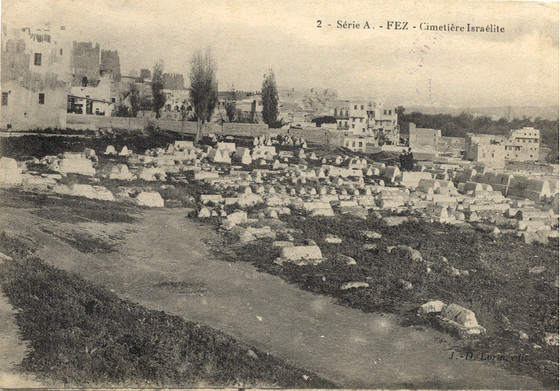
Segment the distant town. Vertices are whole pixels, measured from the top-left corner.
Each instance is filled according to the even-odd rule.
[[[71,32],[63,26],[36,28],[3,26],[2,111],[0,128],[12,131],[40,129],[71,129],[78,130],[119,127],[119,118],[128,118],[127,126],[143,128],[149,120],[160,120],[159,128],[185,129],[185,123],[196,119],[183,74],[162,72],[161,77],[165,103],[158,110],[153,109],[152,69],[144,68],[134,75],[122,75],[118,50],[103,50],[98,43],[73,41]],[[335,133],[329,141],[359,152],[397,151],[401,146],[408,146],[419,153],[438,154],[444,153],[503,168],[507,160],[536,162],[545,158],[541,150],[540,130],[530,126],[513,129],[502,135],[466,134],[461,137],[449,137],[447,129],[424,128],[419,124],[405,122],[405,107],[389,107],[380,99],[339,99],[336,90],[311,88],[278,88],[278,122],[284,129],[321,128]],[[263,124],[261,91],[238,91],[232,85],[229,90],[220,90],[208,124],[213,129],[223,129],[223,123]],[[471,114],[489,117],[493,120],[504,118],[510,122],[513,118],[512,107],[504,107],[502,114],[482,109]],[[403,133],[403,122],[408,131]]]

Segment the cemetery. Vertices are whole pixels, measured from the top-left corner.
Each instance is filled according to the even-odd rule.
[[[142,208],[175,208],[187,218],[214,226],[225,245],[215,250],[222,259],[251,262],[260,270],[279,276],[303,289],[333,297],[340,304],[368,312],[379,311],[399,314],[409,324],[440,330],[456,337],[461,348],[472,346],[473,337],[478,347],[489,348],[497,336],[508,340],[508,349],[512,352],[522,346],[540,358],[532,369],[551,379],[551,367],[541,363],[554,361],[554,342],[548,338],[554,327],[549,323],[526,324],[537,309],[528,310],[512,288],[498,290],[505,304],[498,311],[487,284],[496,282],[496,269],[503,276],[498,285],[526,276],[537,280],[525,293],[534,294],[540,311],[553,310],[558,283],[558,181],[554,178],[491,170],[478,164],[418,162],[412,171],[403,171],[389,159],[381,160],[344,149],[310,145],[301,137],[263,135],[251,139],[209,137],[206,145],[196,145],[190,140],[173,140],[158,147],[138,148],[133,145],[100,145],[79,151],[17,159],[3,156],[0,160],[0,185],[4,191],[45,194],[63,197],[80,197]],[[542,272],[532,273],[533,267],[543,267]],[[528,311],[519,314],[518,305]],[[558,320],[557,306],[552,319]],[[500,323],[497,314],[508,321]]]

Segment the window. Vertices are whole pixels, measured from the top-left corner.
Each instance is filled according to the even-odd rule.
[[[355,147],[356,146],[356,142],[352,142],[352,147]]]
[[[387,110],[384,110],[384,115],[387,115]]]
[[[357,110],[357,105],[356,106],[355,104],[354,109]]]
[[[34,65],[37,66],[41,66],[42,54],[40,53],[35,53],[34,56]]]
[[[360,122],[363,122],[363,118],[360,118]]]
[[[392,111],[393,110],[388,110],[388,114],[391,115]]]
[[[43,93],[39,93],[39,97],[38,102],[40,104],[44,104],[45,100],[45,94]]]
[[[355,124],[352,124],[352,128],[354,129],[355,128]]]
[[[361,110],[365,109],[364,108],[364,105],[361,105]]]
[[[362,142],[359,142],[359,147],[362,147]]]
[[[112,97],[114,98],[111,98],[112,103],[115,103],[116,102],[116,98]]]
[[[8,104],[8,93],[6,92],[2,92],[2,106],[7,106]]]
[[[60,48],[60,55],[63,55],[63,50],[64,49]]]

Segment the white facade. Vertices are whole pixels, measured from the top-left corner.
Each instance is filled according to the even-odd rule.
[[[111,96],[111,79],[109,73],[105,73],[101,78],[97,86],[73,87],[71,89],[71,93],[68,97],[68,112],[77,114],[110,116],[114,106]]]
[[[347,105],[343,107],[337,107],[335,110],[335,116],[340,129],[347,129],[347,134],[357,136],[372,137],[375,139],[374,144],[381,145],[395,145],[399,143],[400,137],[400,133],[398,123],[398,115],[395,110],[384,107],[380,101],[364,100],[347,101]],[[347,114],[348,119],[344,118]]]
[[[510,131],[508,138],[505,144],[506,155],[506,159],[518,161],[536,161],[539,159],[540,139],[540,130],[529,127],[523,127],[525,128]]]
[[[2,29],[2,63],[1,74],[2,96],[0,115],[0,122],[2,127],[22,130],[29,129],[40,129],[50,127],[63,129],[66,125],[66,97],[70,89],[71,77],[70,67],[71,49],[71,42],[64,27],[59,26],[52,29],[48,26],[40,28],[9,28],[3,24]]]

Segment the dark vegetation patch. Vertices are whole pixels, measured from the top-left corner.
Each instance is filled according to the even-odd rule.
[[[83,253],[110,253],[115,251],[116,244],[115,241],[118,238],[105,238],[95,237],[89,234],[77,231],[57,233],[45,227],[42,227],[42,231],[58,238],[67,243],[74,248]]]
[[[299,216],[294,214],[281,217],[294,231],[293,235],[296,242],[311,238],[320,246],[325,262],[315,266],[297,266],[287,263],[281,266],[274,263],[280,252],[272,247],[271,240],[261,240],[244,245],[232,244],[229,239],[223,239],[228,248],[221,251],[223,257],[230,261],[249,261],[261,270],[279,276],[304,289],[336,298],[340,304],[368,312],[388,312],[397,314],[401,317],[403,325],[424,324],[416,315],[416,307],[430,300],[441,300],[447,304],[456,303],[474,311],[480,324],[487,329],[487,333],[475,339],[457,341],[453,348],[465,351],[497,352],[508,355],[528,354],[529,360],[524,362],[508,362],[504,364],[512,370],[538,378],[547,387],[556,387],[558,382],[558,349],[543,342],[544,333],[558,333],[558,294],[554,282],[558,272],[558,241],[551,242],[547,245],[526,245],[513,235],[504,235],[496,238],[480,232],[436,223],[410,222],[397,227],[387,227],[371,216],[366,220],[345,216],[333,218]],[[407,245],[420,251],[426,263],[413,261],[404,256],[386,252],[387,246]],[[369,288],[340,291],[341,284],[353,281],[369,282]],[[339,252],[357,260],[357,266],[348,266],[334,259]],[[341,244],[324,243],[325,234],[332,234],[344,239]],[[381,239],[369,240],[362,234],[366,230],[372,230],[383,234]],[[534,266],[546,266],[546,272],[533,276],[527,270]],[[529,340],[521,340],[513,330],[519,330],[528,334]],[[453,277],[450,272],[452,267],[469,274]],[[412,283],[413,288],[408,290],[402,285],[402,280]],[[373,249],[363,249],[366,243],[378,245]]]
[[[136,212],[134,207],[124,205],[120,203],[96,200],[92,200],[81,197],[36,193],[22,191],[15,189],[0,189],[0,205],[3,207],[27,208],[31,205],[37,208],[32,212],[36,215],[42,218],[55,221],[72,223],[81,222],[122,223],[127,223],[131,224],[139,220],[132,214]]]
[[[128,131],[128,132],[123,131],[110,136],[94,137],[72,137],[56,136],[34,135],[26,135],[15,137],[2,137],[0,145],[0,156],[10,157],[19,160],[29,157],[41,158],[47,155],[57,155],[64,152],[83,152],[85,148],[90,148],[95,150],[97,155],[102,154],[108,145],[113,145],[116,149],[118,153],[125,145],[131,150],[138,153],[143,153],[146,149],[162,147],[177,140],[188,139],[188,135],[181,135],[171,132],[161,132],[148,137],[139,132]]]
[[[15,258],[0,265],[0,282],[4,293],[17,311],[16,319],[23,339],[29,341],[31,349],[21,365],[21,369],[34,373],[41,379],[64,383],[71,386],[100,387],[114,386],[143,387],[248,387],[330,388],[334,385],[308,372],[294,368],[283,361],[244,344],[209,327],[185,321],[179,317],[169,315],[161,311],[153,311],[119,298],[102,287],[94,285],[74,275],[50,266],[37,258],[18,241],[3,234],[0,238],[0,250]]]

